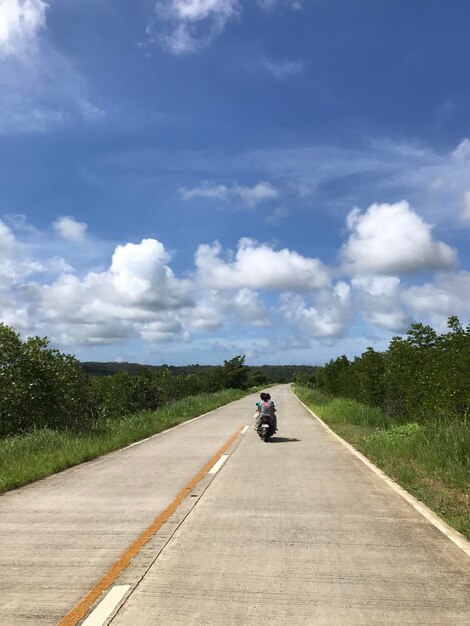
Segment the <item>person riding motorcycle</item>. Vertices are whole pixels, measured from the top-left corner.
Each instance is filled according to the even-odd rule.
[[[271,399],[270,393],[264,393],[264,392],[260,394],[261,401],[257,403],[258,410],[258,414],[256,418],[255,425],[255,430],[258,430],[263,418],[268,417],[272,423],[274,428],[274,432],[278,431],[277,430],[277,423],[275,403]]]

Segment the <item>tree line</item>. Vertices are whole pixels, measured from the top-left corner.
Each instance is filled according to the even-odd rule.
[[[202,373],[206,371],[218,367],[213,365],[191,364],[178,366],[163,364],[165,365],[143,365],[138,363],[122,362],[81,362],[82,366],[86,373],[93,377],[110,376],[122,372],[137,375],[148,368],[153,371],[166,370],[175,375],[198,373]],[[310,377],[316,372],[316,366],[308,365],[270,365],[252,366],[246,365],[250,384],[250,386],[257,386],[265,384],[286,383],[292,382],[296,377]]]
[[[457,317],[451,316],[448,320],[448,332],[438,334],[432,327],[418,323],[412,324],[405,337],[393,337],[386,352],[379,352],[370,347],[360,356],[350,361],[344,354],[317,370],[316,374],[307,382],[328,394],[352,398],[362,403],[378,407],[400,422],[454,419],[466,421],[469,417],[470,401],[470,325],[464,328]]]
[[[22,340],[12,327],[0,323],[0,438],[41,428],[80,430],[90,429],[104,420],[111,420],[131,413],[154,410],[166,404],[189,396],[215,392],[230,388],[244,389],[293,380],[295,373],[313,373],[314,368],[299,366],[276,366],[250,367],[245,364],[245,356],[238,355],[219,366],[151,367],[134,364],[99,364],[94,373],[99,375],[90,376],[90,363],[85,367],[73,356],[51,348],[47,338],[33,337]],[[103,366],[116,365],[110,374]]]

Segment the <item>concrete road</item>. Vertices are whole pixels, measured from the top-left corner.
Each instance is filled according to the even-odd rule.
[[[0,496],[0,626],[36,626],[56,624],[93,586],[125,549],[173,500],[180,491],[240,426],[249,422],[255,411],[256,396],[249,396],[171,431],[163,433],[143,443],[108,455],[19,489]]]
[[[217,474],[205,476],[112,586],[114,590],[123,589],[126,594],[111,623],[115,626],[270,624],[288,625],[411,624],[470,624],[470,558],[340,443],[298,403],[286,385],[275,391],[279,417],[279,436],[264,444],[251,429],[227,451],[229,456]],[[136,535],[159,513],[242,423],[249,424],[254,402],[253,396],[164,435],[0,498],[0,586],[2,590],[0,625],[54,624],[86,593]]]

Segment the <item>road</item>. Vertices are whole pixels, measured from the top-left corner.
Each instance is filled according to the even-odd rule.
[[[252,423],[255,396],[248,397],[169,432],[0,497],[0,626],[77,624],[77,615],[69,612],[91,591],[90,609],[81,607],[86,626],[106,623],[98,615],[117,603],[111,622],[112,626],[266,624],[292,625],[407,624],[470,624],[470,558],[334,437],[296,399],[285,385],[271,392],[278,405],[279,433],[270,443],[263,443],[251,429],[237,436],[226,451],[222,448],[242,426]],[[153,524],[152,533],[146,533],[128,567],[112,568],[121,554],[126,555],[136,538]],[[205,473],[222,451],[217,473]],[[99,582],[105,575],[107,588],[102,594]]]

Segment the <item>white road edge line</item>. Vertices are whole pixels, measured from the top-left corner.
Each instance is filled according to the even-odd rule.
[[[132,585],[122,585],[120,586],[114,586],[92,612],[82,624],[82,626],[102,626],[119,604]]]
[[[211,414],[222,408],[227,407],[249,396],[245,396],[212,410],[183,422],[173,427],[166,429],[148,437],[130,444],[129,445],[107,453],[102,456],[106,456],[109,454],[114,454],[128,449],[132,447],[140,444],[149,440],[163,435],[174,430],[181,428],[194,421],[198,420]],[[97,461],[103,457],[98,457],[91,462]]]
[[[129,445],[121,449],[127,449],[132,447],[149,440],[152,437],[147,437],[147,438],[140,440]]]
[[[246,433],[249,428],[249,425],[246,426],[242,429],[241,434],[242,434]]]
[[[410,504],[424,517],[465,553],[470,557],[470,544],[465,537],[452,528],[424,504],[404,489],[370,461],[350,444],[338,435],[319,417],[292,392],[297,399],[320,423],[329,432],[378,476],[384,480],[387,484]]]
[[[227,459],[229,455],[228,455],[223,454],[218,460],[209,471],[208,473],[210,474],[214,474],[218,472]]]

